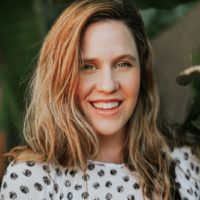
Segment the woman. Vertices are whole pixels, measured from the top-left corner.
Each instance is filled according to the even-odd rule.
[[[8,154],[15,159],[9,166],[3,180],[0,199],[88,199],[92,200],[107,199],[199,199],[200,195],[199,189],[200,185],[199,162],[189,147],[176,148],[170,151],[169,142],[158,127],[158,110],[159,104],[152,73],[151,53],[141,17],[131,1],[121,0],[84,0],[76,1],[63,12],[50,31],[43,44],[35,74],[33,78],[31,98],[25,119],[24,132],[28,147],[17,147]]]

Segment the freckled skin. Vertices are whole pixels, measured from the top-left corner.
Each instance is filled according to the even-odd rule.
[[[79,72],[79,78],[78,87],[76,93],[80,109],[91,124],[97,133],[103,137],[110,136],[114,136],[114,137],[125,134],[126,126],[127,122],[133,112],[137,102],[140,85],[140,67],[137,48],[133,35],[128,28],[123,22],[112,20],[105,20],[107,21],[96,22],[90,25],[83,36],[82,54],[86,65],[88,64],[90,68],[85,68]],[[91,101],[98,99],[110,99],[115,98],[123,100],[116,113],[109,115],[99,114],[91,104]],[[129,63],[129,66],[123,64],[121,63]],[[131,56],[134,59],[130,59]]]

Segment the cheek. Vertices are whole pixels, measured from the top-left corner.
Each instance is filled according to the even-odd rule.
[[[92,89],[94,84],[94,82],[90,79],[87,78],[83,76],[84,77],[81,77],[79,78],[76,92],[76,97],[79,105],[82,105],[83,104],[83,100],[85,100]]]
[[[122,77],[121,81],[121,85],[122,85],[125,91],[129,97],[136,98],[138,95],[140,88],[140,71],[136,71],[136,72],[131,73],[126,76],[127,77]]]
[[[133,92],[134,90],[134,93],[138,94],[140,89],[140,76],[137,76],[132,79],[134,80],[131,80],[129,84],[130,84],[130,88]]]

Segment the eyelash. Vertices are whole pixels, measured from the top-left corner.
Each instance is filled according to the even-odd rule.
[[[82,65],[84,66],[79,69],[82,70],[92,71],[98,68],[94,65],[92,64],[84,64],[86,65]],[[117,68],[119,66],[121,68],[127,68],[125,67],[129,68],[133,66],[129,63],[127,62],[120,62],[115,64],[115,68]]]
[[[132,66],[130,63],[126,62],[120,62],[122,63],[118,63],[115,65],[120,65],[120,67],[125,68],[123,67],[128,67],[128,68]]]
[[[92,64],[86,64],[84,65],[79,69],[84,70],[92,70],[96,69],[96,66]]]

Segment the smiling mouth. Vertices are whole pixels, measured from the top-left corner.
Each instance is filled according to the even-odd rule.
[[[111,102],[91,102],[91,104],[95,109],[106,110],[111,110],[116,108],[119,107],[122,102],[123,101],[115,101]]]

